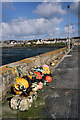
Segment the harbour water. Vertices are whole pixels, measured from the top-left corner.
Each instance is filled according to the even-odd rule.
[[[1,62],[0,61],[1,64],[0,65],[3,65],[18,61],[22,60],[23,59],[38,55],[48,52],[61,48],[59,47],[51,47],[37,48],[25,48],[27,47],[23,48],[9,48],[5,47],[7,48],[2,48],[2,50],[0,50],[0,54]]]

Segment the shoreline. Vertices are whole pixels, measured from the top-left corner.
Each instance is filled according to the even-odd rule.
[[[27,45],[12,45],[14,46],[11,45],[7,46],[9,45],[5,46],[0,46],[0,48],[40,48],[44,47],[42,48],[51,47],[64,47],[68,46],[63,43],[56,43],[54,44],[41,44],[35,45],[37,44]]]

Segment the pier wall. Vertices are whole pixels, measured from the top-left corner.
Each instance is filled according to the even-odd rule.
[[[5,66],[10,66],[18,68],[16,69],[21,68],[23,72],[23,74],[27,75],[26,74],[25,71],[27,71],[35,67],[37,67],[44,64],[50,65],[50,63],[51,61],[56,59],[60,57],[66,50],[67,52],[67,47],[65,47],[63,48],[49,52],[39,55],[25,59],[24,59],[20,61],[14,62],[10,64],[5,65],[0,67],[0,71],[1,71],[0,77],[2,80],[2,84],[0,84],[0,88],[2,88],[2,95],[3,101],[5,97],[7,97],[10,91],[12,83],[15,81],[15,77],[14,70],[13,68],[8,68]],[[19,74],[18,71],[17,74]]]

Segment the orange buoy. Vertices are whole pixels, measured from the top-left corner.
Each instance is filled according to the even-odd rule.
[[[51,82],[52,81],[52,77],[50,76],[46,76],[45,79],[47,82]]]
[[[45,64],[42,66],[45,67],[49,69],[49,66]]]

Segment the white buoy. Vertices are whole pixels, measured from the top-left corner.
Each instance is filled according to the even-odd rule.
[[[29,102],[28,98],[24,98],[26,99],[23,99],[20,101],[19,108],[20,111],[24,111],[28,110],[31,106],[30,102]]]
[[[18,95],[16,95],[11,99],[10,104],[11,109],[15,110],[19,110],[18,109],[19,102],[21,101],[22,98]]]

